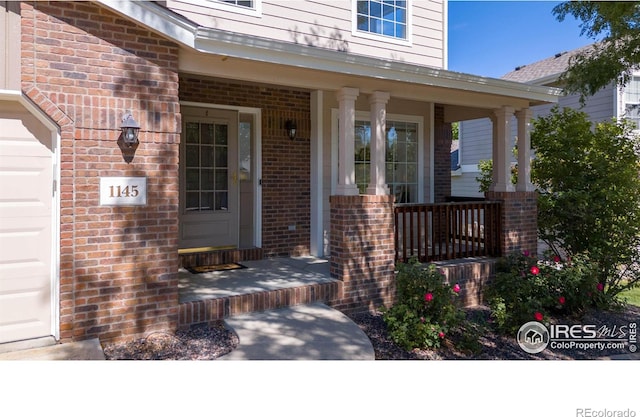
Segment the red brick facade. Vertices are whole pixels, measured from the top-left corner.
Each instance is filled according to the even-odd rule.
[[[496,271],[497,258],[477,258],[472,261],[465,259],[436,262],[436,264],[445,277],[445,281],[451,285],[458,284],[461,288],[459,301],[464,306],[474,306],[482,304],[484,291],[491,277],[493,277]]]
[[[330,197],[331,215],[330,245],[331,249],[331,275],[341,280],[343,284],[341,299],[331,304],[343,312],[350,313],[371,310],[382,305],[390,306],[395,296],[394,258],[395,254],[394,237],[394,219],[393,215],[394,197],[389,195],[378,196],[372,195],[346,196],[335,195]]]
[[[451,152],[452,134],[451,123],[444,123],[444,109],[441,105],[436,105],[434,111],[434,203],[440,203],[445,202],[447,197],[451,195]]]
[[[537,192],[487,192],[485,197],[489,200],[502,202],[501,222],[502,228],[500,246],[502,255],[506,255],[515,251],[528,251],[532,254],[537,254]]]
[[[60,127],[60,335],[63,342],[98,337],[102,340],[129,339],[194,321],[215,319],[253,309],[272,308],[304,302],[324,301],[349,314],[391,304],[395,298],[393,196],[331,196],[330,205],[331,274],[341,282],[285,290],[267,295],[245,295],[198,305],[178,302],[178,267],[185,262],[198,262],[197,255],[212,259],[221,254],[193,255],[178,259],[179,215],[180,101],[261,109],[262,248],[250,249],[258,257],[309,255],[311,218],[311,94],[308,90],[224,80],[178,73],[179,46],[91,2],[21,2],[22,91]],[[504,229],[503,254],[515,249],[536,250],[536,201],[534,193],[494,193],[490,198],[504,201],[503,220]],[[450,193],[450,163],[451,125],[444,122],[444,107],[436,105],[434,125],[435,202],[442,202]],[[143,177],[147,177],[147,204],[143,206],[100,206],[100,177]],[[123,150],[118,143],[122,115],[130,111],[141,126],[140,144],[132,150]],[[296,121],[298,133],[293,141],[287,137],[284,126],[288,119]],[[225,256],[233,260],[241,252],[229,252]]]
[[[299,256],[309,254],[310,236],[310,111],[310,92],[303,90],[296,90],[275,86],[250,84],[190,76],[181,76],[180,81],[180,100],[212,104],[262,108],[262,248],[265,256]],[[296,139],[293,141],[288,138],[284,127],[285,121],[290,119],[296,121],[297,127]],[[289,230],[289,225],[296,225],[295,231]]]
[[[100,336],[103,340],[125,338],[176,326],[178,311],[177,265],[178,157],[180,118],[178,95],[178,49],[176,45],[93,4],[82,2],[22,3],[22,89],[49,117],[60,125],[61,140],[60,297],[60,328],[62,341]],[[99,205],[99,178],[111,176],[147,176],[148,205],[140,207],[108,207]],[[129,109],[141,126],[140,144],[128,163],[117,143],[121,118]]]

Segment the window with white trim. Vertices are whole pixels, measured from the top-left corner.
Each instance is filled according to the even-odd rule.
[[[220,10],[248,15],[253,16],[260,17],[262,14],[262,0],[209,0],[210,7]]]
[[[254,2],[251,0],[221,0],[222,2],[244,7],[250,8],[254,9]]]
[[[418,137],[419,127],[418,123],[403,121],[394,121],[388,120],[386,124],[385,135],[386,153],[386,181],[392,194],[396,196],[396,203],[414,203],[419,202],[418,189]],[[371,126],[369,120],[355,120],[355,178],[360,194],[365,193],[370,181],[370,158]]]
[[[356,11],[356,27],[357,31],[390,37],[395,39],[408,40],[408,1],[388,0],[357,0]]]
[[[623,117],[628,120],[634,123],[637,129],[640,129],[640,76],[632,76],[628,83],[624,88],[623,101]]]

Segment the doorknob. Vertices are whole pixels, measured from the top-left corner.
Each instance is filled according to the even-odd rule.
[[[238,180],[238,176],[237,172],[234,171],[232,175],[232,177],[233,185],[237,185]]]

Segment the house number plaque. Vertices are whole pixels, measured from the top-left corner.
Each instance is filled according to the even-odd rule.
[[[100,177],[100,206],[138,206],[147,204],[147,177]]]

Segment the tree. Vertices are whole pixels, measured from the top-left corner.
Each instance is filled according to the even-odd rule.
[[[638,142],[629,123],[625,121],[600,122],[593,127],[586,113],[566,108],[559,110],[556,106],[548,116],[537,118],[533,123],[531,138],[536,157],[532,164],[532,180],[539,188],[538,225],[539,235],[556,253],[571,256],[585,254],[595,263],[602,288],[611,296],[640,282],[640,162]]]
[[[601,36],[603,37],[600,41],[594,44],[593,49],[586,50],[573,57],[570,61],[568,70],[560,77],[565,89],[570,94],[577,93],[581,94],[581,102],[584,103],[585,98],[592,95],[612,82],[616,82],[620,86],[626,85],[634,68],[640,64],[640,2],[617,2],[567,1],[554,7],[553,12],[557,19],[562,22],[569,14],[581,21],[581,36],[586,35],[594,40]]]

